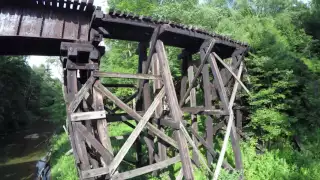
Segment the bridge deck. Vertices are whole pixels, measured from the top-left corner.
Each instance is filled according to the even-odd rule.
[[[216,34],[211,34],[207,32],[189,27],[164,21],[155,21],[148,17],[136,16],[111,10],[108,14],[104,14],[102,18],[92,18],[95,7],[87,4],[87,8],[80,7],[82,4],[71,6],[71,1],[68,5],[64,4],[57,7],[54,5],[58,2],[53,0],[46,4],[27,4],[22,8],[16,5],[11,5],[17,0],[13,0],[10,5],[0,9],[0,55],[35,55],[60,56],[60,46],[61,42],[83,41],[88,41],[91,27],[97,29],[102,26],[105,30],[104,37],[114,39],[142,42],[149,42],[152,34],[154,30],[157,26],[166,24],[168,26],[159,37],[166,45],[185,48],[192,52],[198,52],[199,48],[205,39],[216,38],[216,45],[214,51],[223,58],[227,57],[236,49],[248,47],[244,44]],[[37,2],[34,0],[29,0],[25,2]]]

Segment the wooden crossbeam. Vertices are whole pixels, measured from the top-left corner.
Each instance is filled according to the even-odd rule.
[[[101,176],[107,174],[106,172],[109,172],[109,168],[105,167],[101,167],[103,168],[99,168],[87,170],[81,172],[81,176],[83,179],[92,178],[99,176]]]
[[[106,118],[106,114],[105,111],[93,111],[91,112],[84,112],[72,113],[71,116],[71,121],[77,121],[90,120],[101,119]]]
[[[233,89],[229,104],[228,108],[230,111],[230,116],[228,122],[227,128],[223,143],[221,150],[221,153],[218,160],[216,169],[214,175],[213,179],[216,180],[217,180],[219,175],[223,159],[224,159],[224,153],[226,152],[228,141],[231,132],[232,134],[231,138],[232,137],[234,137],[235,141],[232,141],[233,145],[235,144],[237,147],[237,136],[233,121],[233,113],[232,109],[235,98],[238,88],[239,82],[236,81],[234,86]],[[234,152],[236,155],[236,165],[237,169],[241,169],[242,167],[241,154],[240,155],[240,159],[239,157],[238,158],[236,153],[240,153],[241,152]],[[240,78],[242,73],[243,67],[243,62],[241,62],[240,66],[237,76],[237,78],[241,79]],[[240,160],[240,164],[238,161]],[[232,129],[232,133],[231,131]]]
[[[203,69],[202,72],[202,79],[204,95],[204,102],[205,108],[210,109],[212,108],[212,97],[210,85],[209,68],[209,64],[206,64]],[[209,145],[213,147],[213,129],[212,125],[213,123],[213,119],[209,114],[208,116],[207,114],[205,123],[206,125],[206,141]],[[213,157],[210,152],[207,151],[207,158],[208,164],[211,164],[213,161]]]
[[[139,43],[139,61],[142,61],[142,63],[140,62],[142,66],[142,72],[148,72],[148,69],[146,68],[149,68],[150,64],[146,64],[148,63],[147,50],[147,44],[145,43]],[[151,103],[151,91],[149,81],[144,81],[143,86],[143,93],[142,91],[143,99],[143,109],[146,110],[150,107]],[[149,143],[147,143],[148,153],[149,160],[149,164],[152,164],[155,160],[154,155],[155,153],[154,138],[148,138],[153,136],[146,136],[148,137],[144,137],[146,141],[149,141]],[[140,144],[140,153],[137,150],[137,154],[141,154],[143,154],[142,153]],[[142,161],[142,155],[141,156],[140,160]],[[159,106],[161,102],[160,100],[159,104]],[[159,80],[154,80],[157,81],[161,81]],[[149,132],[148,132],[149,134],[151,133]]]
[[[86,170],[90,169],[89,155],[87,151],[85,143],[83,139],[79,133],[74,126],[81,122],[71,122],[70,112],[71,113],[72,113],[77,110],[78,107],[89,88],[91,87],[94,80],[93,78],[89,78],[85,85],[83,86],[79,92],[77,92],[78,90],[77,79],[76,73],[77,74],[76,70],[67,70],[65,75],[66,75],[67,84],[68,88],[67,87],[68,97],[68,102],[70,102],[70,104],[67,103],[67,109],[66,107],[67,112],[68,122],[69,137],[71,141],[72,148],[75,155],[75,159],[78,166],[79,170]]]
[[[122,101],[125,103],[127,103],[131,101],[137,97],[138,93],[138,91],[137,91],[130,96],[124,100]],[[111,110],[113,113],[120,109],[121,108],[117,107]]]
[[[225,63],[224,62],[216,53],[213,53],[213,54],[218,60],[231,74],[238,82],[246,92],[250,95],[251,95],[250,91],[249,91],[239,78],[238,78],[236,74],[234,74],[234,73],[229,66]]]
[[[144,174],[157,170],[167,167],[171,165],[180,161],[180,155],[178,155],[174,157],[163,161],[161,161],[157,163],[140,168],[125,172],[117,174],[112,177],[112,179],[116,180],[119,179],[128,179],[139,176],[143,174]]]
[[[154,123],[157,124],[159,129],[164,132],[164,130],[163,126],[168,126],[173,127],[169,124],[174,121],[170,120],[167,121],[165,118],[161,118],[163,111],[163,103],[159,103],[161,104],[156,108],[155,115],[156,120],[158,120],[159,121]],[[152,71],[153,75],[161,75],[160,68],[160,66],[157,54],[155,52],[152,57]],[[159,156],[160,160],[164,160],[167,159],[167,148],[165,144],[160,140],[158,142],[158,148]],[[159,91],[163,85],[161,81],[157,80],[155,80],[153,84],[153,93],[155,93]]]
[[[154,101],[144,115],[134,130],[123,145],[117,154],[114,159],[109,166],[110,172],[112,175],[118,167],[120,163],[129,150],[132,145],[143,129],[147,123],[151,116],[154,112],[156,108],[164,96],[164,89],[160,91],[154,100]]]
[[[214,151],[214,150],[206,141],[206,140],[201,137],[194,129],[190,128],[188,128],[191,132],[200,142],[208,151],[212,156],[212,157],[217,158],[218,158],[218,153]],[[232,166],[225,160],[224,160],[222,165],[225,169],[229,170],[233,170]]]
[[[188,133],[186,129],[182,123],[180,123],[180,128],[182,132],[186,138],[189,143],[192,147],[194,151],[197,155],[199,157],[200,161],[205,168],[206,168],[209,173],[213,174],[213,173],[207,164],[205,159],[202,155],[198,148]]]
[[[205,107],[200,106],[196,107],[185,107],[181,108],[182,112],[186,113],[195,114],[199,114],[216,115],[227,115],[227,114],[224,110],[216,109],[212,109]]]
[[[169,117],[157,118],[152,116],[152,122],[155,124],[167,127],[170,127],[174,129],[179,129],[179,124],[172,120],[173,119]],[[106,119],[108,119],[108,122],[124,122],[135,119],[133,118],[129,115],[126,113],[122,113],[120,114],[108,114],[106,115]],[[183,121],[183,124],[185,125],[188,123],[185,121]],[[142,115],[145,113],[137,112],[141,115]]]
[[[155,51],[155,48],[156,42],[160,33],[161,33],[161,24],[154,29],[154,30],[150,40],[150,50],[147,59],[146,64],[146,68],[143,69],[142,74],[147,74],[148,71],[152,60],[152,57]],[[141,96],[142,92],[142,89],[143,85],[145,82],[144,80],[140,80],[139,83],[138,98],[137,100],[139,100]]]
[[[193,88],[192,89],[190,92],[190,104],[191,108],[194,107],[196,107],[196,90],[197,89]],[[195,114],[191,114],[191,128],[195,130],[196,131],[198,131],[197,114],[197,113]],[[194,78],[194,69],[192,65],[190,66],[189,66],[187,70],[188,76],[189,87],[191,85],[192,81]],[[193,156],[193,161],[196,163],[194,164],[200,165],[199,158],[194,150],[192,154]],[[194,142],[198,145],[198,142],[194,135],[192,137]],[[190,64],[191,61],[187,62]]]
[[[209,61],[211,68],[212,73],[213,73],[216,84],[218,86],[218,90],[220,98],[224,106],[225,110],[226,110],[230,113],[229,109],[229,105],[228,96],[227,96],[225,87],[224,87],[222,78],[216,61],[214,55],[210,54]],[[231,135],[231,139],[233,151],[235,156],[236,168],[239,170],[243,169],[242,168],[242,161],[241,156],[240,147],[236,133],[233,133]],[[236,129],[233,123],[232,127],[232,131],[235,132],[236,132]],[[227,121],[230,117],[226,119]]]
[[[70,104],[68,108],[68,111],[71,113],[75,112],[75,111],[78,107],[80,103],[83,99],[88,91],[92,86],[95,80],[95,78],[91,76],[83,86],[80,90],[80,91],[77,92],[74,98]]]
[[[107,83],[109,84],[103,83],[102,83],[105,87],[118,88],[132,88],[136,89],[137,88],[135,84],[113,84]]]
[[[139,122],[142,117],[135,111],[131,109],[128,105],[123,102],[118,98],[111,93],[107,88],[103,87],[100,83],[96,83],[94,87],[99,91],[105,96],[109,98],[111,100],[118,106],[122,109],[132,117]],[[151,123],[147,123],[146,127],[151,131],[157,136],[170,145],[176,148],[178,147],[176,141],[174,140],[163,132],[158,129],[153,125]]]
[[[213,38],[212,38],[210,43],[208,47],[205,55],[202,62],[201,63],[201,64],[198,69],[191,83],[189,83],[189,87],[181,100],[180,99],[179,105],[182,107],[184,104],[186,99],[189,95],[196,82],[197,79],[201,73],[204,66],[207,61],[207,59],[213,48],[215,43],[215,39]],[[205,46],[207,45],[206,41],[205,43],[204,42]]]
[[[156,76],[147,74],[133,74],[123,73],[107,72],[103,72],[95,71],[94,73],[93,71],[93,76],[98,77],[116,78],[124,78],[137,79],[141,79],[156,80],[160,80],[161,78],[160,76]]]
[[[86,141],[87,142],[91,144],[99,153],[103,159],[104,159],[106,163],[111,161],[113,158],[113,156],[111,152],[110,152],[103,146],[101,144],[87,129],[85,126],[80,123],[77,123],[76,125],[76,129],[79,133],[82,137],[83,136]],[[107,171],[106,173],[108,173]]]

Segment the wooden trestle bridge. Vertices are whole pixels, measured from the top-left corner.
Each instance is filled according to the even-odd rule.
[[[237,92],[243,85],[240,80],[244,67],[243,59],[248,49],[247,45],[216,34],[212,34],[196,28],[136,15],[111,10],[105,15],[99,7],[93,6],[93,0],[0,0],[0,55],[35,55],[60,56],[64,71],[64,83],[67,99],[68,131],[80,179],[127,179],[151,172],[155,172],[168,166],[181,161],[182,167],[177,178],[194,179],[194,168],[204,166],[208,171],[212,170],[211,163],[216,162],[219,155],[213,145],[213,136],[226,124],[235,111],[235,116],[231,128],[231,139],[235,162],[235,168],[224,159],[222,167],[228,170],[242,170],[243,166],[241,156],[237,131],[242,129],[242,115],[239,102],[235,102]],[[133,41],[140,42],[137,51],[139,55],[139,66],[136,74],[127,74],[112,72],[99,72],[100,57],[105,53],[104,48],[98,45],[104,38]],[[138,79],[138,91],[123,101],[115,95],[106,87],[100,83],[100,78],[123,78]],[[132,132],[118,152],[114,151],[108,133],[107,127],[109,123],[136,119],[137,124]],[[173,46],[183,49],[179,57],[181,61],[181,87],[177,93],[171,74],[165,46]],[[123,172],[117,169],[129,150],[135,143],[137,154],[137,164],[135,169]],[[197,116],[206,116],[205,125],[206,129],[204,137],[198,133]],[[112,110],[105,110],[104,98],[111,102],[119,108]],[[127,104],[134,99],[138,102],[135,110]],[[195,95],[203,93],[204,102],[200,104]],[[146,143],[148,153],[141,152],[141,143]],[[141,163],[143,156],[148,156],[148,165],[144,166]],[[204,146],[206,150],[206,155],[200,155],[199,146]],[[200,53],[200,59],[192,59],[195,53]],[[184,120],[187,114],[191,115],[191,120]],[[117,109],[120,109],[126,113],[117,114]],[[167,153],[169,148],[176,153]],[[120,84],[113,87],[119,87],[126,86]]]

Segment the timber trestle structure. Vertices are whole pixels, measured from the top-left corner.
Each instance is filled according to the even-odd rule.
[[[93,6],[93,0],[26,0],[22,1],[14,0],[1,0],[0,5],[0,55],[37,55],[60,56],[64,71],[64,80],[67,109],[67,125],[74,156],[80,179],[128,179],[152,172],[156,176],[162,169],[181,161],[182,167],[175,179],[194,179],[194,168],[204,167],[207,172],[212,173],[211,163],[216,163],[219,155],[214,146],[214,138],[220,129],[224,128],[230,114],[230,109],[235,112],[235,122],[232,126],[231,133],[231,139],[235,162],[235,167],[224,160],[221,166],[229,171],[243,169],[240,150],[238,132],[242,126],[242,114],[239,107],[239,102],[235,100],[237,92],[242,87],[246,90],[241,80],[244,67],[244,57],[248,49],[247,45],[219,35],[213,34],[191,27],[173,23],[111,10],[106,15],[97,7]],[[136,74],[127,74],[115,72],[101,72],[99,68],[101,56],[105,53],[104,47],[98,45],[105,38],[140,42],[136,52],[139,56],[139,66]],[[124,122],[134,129],[119,150],[115,150],[109,135],[108,125],[114,122]],[[183,49],[179,57],[181,64],[181,77],[178,85],[173,81],[165,46],[173,46]],[[136,157],[135,168],[123,172],[120,167],[131,147],[136,150]],[[138,91],[123,101],[111,91],[110,87],[114,88],[131,87],[136,87]],[[137,84],[123,84],[103,85],[100,78],[122,78],[137,79]],[[199,134],[198,124],[201,120],[205,123],[205,134]],[[115,110],[105,105],[106,101],[115,105]],[[148,153],[144,153],[142,148],[145,142]],[[206,154],[201,154],[199,147],[204,147]],[[137,101],[137,106],[132,107],[130,101]],[[131,124],[129,120],[135,120],[136,125]],[[200,59],[194,59],[197,54]],[[203,96],[203,100],[196,99]]]

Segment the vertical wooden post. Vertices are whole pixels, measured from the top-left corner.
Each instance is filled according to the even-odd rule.
[[[107,126],[107,120],[105,119],[101,119],[97,120],[97,130],[99,137],[99,139],[101,143],[108,151],[112,153],[113,151],[113,149],[111,143]],[[104,109],[103,98],[101,94],[97,91],[94,88],[93,90],[93,96],[95,107],[94,111],[100,111]],[[99,80],[97,80],[96,83],[99,83]],[[111,162],[104,162],[108,164]]]
[[[182,54],[182,76],[183,74],[181,85],[180,101],[182,101],[182,99],[184,95],[186,92],[187,83],[190,85],[188,86],[192,86],[192,84],[191,84],[194,78],[194,72],[192,64],[192,54],[186,51],[183,51]],[[189,101],[190,103],[190,107],[196,107],[196,93],[195,88],[191,88],[193,89],[190,91]],[[198,131],[197,116],[198,115],[192,114],[191,115],[191,126],[196,132]],[[194,149],[192,152],[192,160],[199,168],[200,164],[199,158],[195,151]],[[192,138],[196,145],[198,145],[199,144],[197,138],[193,135],[192,134]],[[184,79],[189,82],[183,83]]]
[[[218,90],[219,96],[221,100],[224,107],[224,109],[228,111],[229,102],[226,89],[224,86],[220,72],[214,56],[211,54],[209,57],[209,61],[214,78],[215,84],[219,85],[217,86]],[[236,126],[235,128],[234,122],[231,131],[231,141],[234,154],[235,158],[236,165],[236,169],[241,170],[242,168],[242,160],[241,156],[240,147],[236,131]],[[226,121],[227,121],[229,117],[225,117]]]
[[[180,101],[181,101],[186,92],[187,88],[188,79],[187,75],[188,63],[188,52],[184,51],[183,51],[181,55],[182,55],[181,72],[182,76],[181,78],[180,95]]]
[[[182,113],[179,105],[174,87],[172,76],[171,74],[169,65],[165,51],[164,46],[162,41],[158,40],[156,44],[156,48],[159,60],[160,60],[160,67],[161,69],[164,86],[165,86],[166,94],[173,119],[177,122],[182,122]],[[178,145],[181,158],[182,166],[185,179],[189,180],[190,179],[194,179],[192,166],[190,157],[188,151],[189,151],[187,142],[181,130],[177,130],[176,132],[175,130],[175,135]]]
[[[99,139],[102,145],[113,155],[113,150],[109,133],[107,125],[107,119],[100,119],[96,120],[97,131]],[[93,87],[92,92],[93,106],[95,111],[100,111],[104,110],[104,106],[103,97],[100,92],[96,91]],[[108,165],[112,162],[104,162],[107,163],[102,165],[105,167],[107,165]],[[100,80],[98,79],[97,78],[96,83],[100,83]],[[100,59],[96,62],[99,63],[100,63]],[[91,59],[89,62],[92,63]],[[99,56],[100,58],[101,54]]]
[[[154,53],[152,57],[152,71],[153,75],[161,75],[160,72],[160,66],[158,57],[156,53]],[[158,151],[160,160],[164,160],[168,158],[167,157],[166,147],[161,139],[159,139],[158,144]],[[155,80],[153,84],[153,93],[155,94],[159,92],[162,86],[162,84],[160,80]],[[161,118],[161,117],[163,110],[163,102],[160,102],[158,107],[156,108],[155,113],[155,118],[157,119]],[[164,132],[164,128],[159,124],[158,126],[160,130]]]
[[[75,125],[78,123],[82,123],[80,122],[72,122],[70,123],[71,127],[67,127],[69,128],[69,133],[72,138],[74,138],[74,143],[77,155],[79,158],[80,162],[80,170],[86,170],[90,169],[90,165],[88,155],[86,148],[85,142],[83,138],[81,137],[77,131],[75,131]],[[73,70],[67,69],[67,86],[68,100],[69,104],[73,99],[78,91],[77,80],[77,70]],[[70,114],[73,113],[68,111],[68,117],[69,121],[71,121]]]
[[[212,96],[210,87],[209,70],[209,66],[207,63],[202,70],[203,80],[204,99],[204,106],[209,109],[213,108],[212,107]],[[211,115],[207,115],[206,120],[206,141],[209,146],[213,148],[213,117],[212,119]],[[208,164],[211,164],[213,162],[213,158],[212,154],[208,151],[207,152],[207,160]]]
[[[242,121],[243,115],[239,106],[238,108],[237,106],[236,111],[236,126],[239,131],[242,131]]]
[[[146,72],[147,75],[148,73],[148,67],[149,69],[147,62],[147,43],[139,43],[139,48],[138,46],[139,52],[139,65],[142,61],[142,72]],[[149,81],[145,80],[143,83],[142,87],[143,89],[143,109],[146,110],[148,109],[151,104],[151,95]],[[147,142],[149,160],[149,164],[153,164],[154,162],[154,146],[153,139],[149,138],[150,136],[145,138],[148,143]],[[140,153],[140,158],[142,158],[142,151],[136,153]]]

